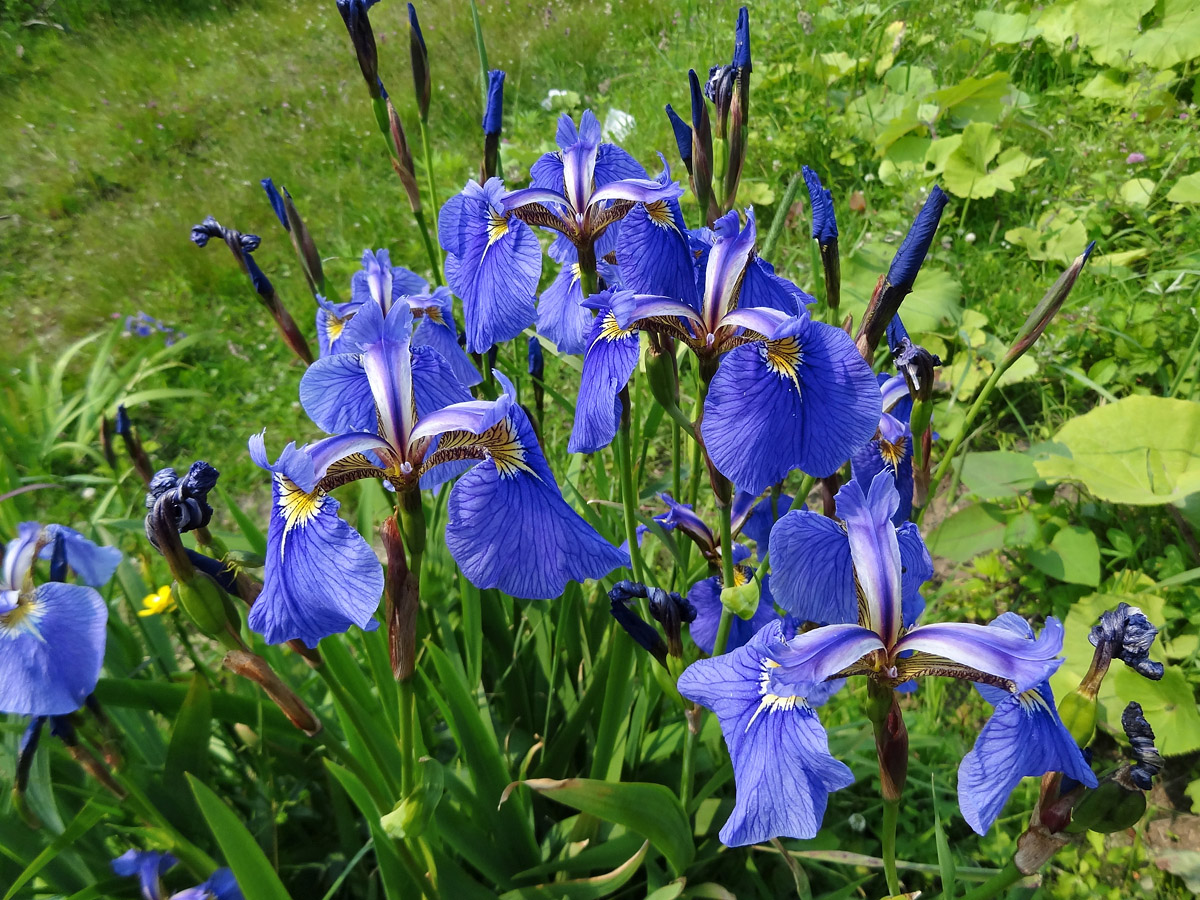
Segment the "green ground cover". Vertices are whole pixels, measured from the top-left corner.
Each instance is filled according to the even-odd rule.
[[[1162,715],[1178,741],[1158,803],[1166,814],[1200,799],[1194,770],[1200,725],[1195,709],[1200,515],[1195,504],[1115,505],[1098,493],[1041,484],[1027,451],[1051,440],[1072,417],[1130,394],[1197,400],[1200,166],[1194,93],[1200,10],[1185,2],[1077,0],[1040,10],[1019,2],[982,8],[917,0],[892,4],[755,5],[751,146],[740,199],[756,207],[763,232],[781,215],[786,225],[773,261],[780,272],[817,294],[821,271],[808,235],[807,201],[782,206],[786,186],[802,163],[815,166],[833,191],[841,230],[846,310],[857,316],[934,180],[953,196],[931,256],[906,307],[909,327],[945,359],[935,420],[944,442],[956,436],[965,409],[1043,290],[1091,239],[1100,244],[1062,313],[1002,387],[969,437],[968,463],[952,479],[962,492],[954,515],[937,507],[928,522],[940,576],[930,604],[984,619],[999,607],[1064,616],[1077,635],[1107,598],[1135,596],[1167,624],[1165,651],[1176,667]],[[0,493],[30,482],[56,484],[0,507],[5,533],[24,516],[81,523],[81,501],[107,498],[103,524],[136,531],[136,491],[127,473],[119,486],[95,448],[100,416],[126,398],[157,465],[209,459],[244,510],[266,512],[267,485],[244,451],[247,436],[266,427],[277,442],[316,434],[294,398],[303,368],[292,359],[241,275],[221,248],[196,249],[187,234],[205,215],[264,238],[257,259],[311,339],[313,306],[298,264],[257,182],[268,175],[290,190],[325,256],[327,278],[348,280],[365,247],[389,247],[394,261],[422,271],[426,260],[403,193],[385,157],[342,24],[329,2],[178,3],[164,9],[114,2],[42,8],[0,4],[0,326],[12,336],[0,376]],[[658,151],[679,168],[663,105],[688,108],[685,72],[725,58],[734,8],[722,3],[563,2],[482,4],[491,65],[508,70],[503,161],[508,187],[523,185],[530,163],[550,148],[560,112],[628,113],[636,123],[621,143],[653,172]],[[479,169],[478,62],[466,3],[436,0],[420,8],[433,67],[432,137],[436,178],[444,199]],[[1180,848],[1163,826],[1069,848],[1055,860],[1043,897],[1185,896],[1186,882],[1150,865]],[[960,759],[978,726],[964,690],[934,686],[921,700],[910,791],[929,814],[955,815],[947,761]],[[372,12],[384,77],[405,120],[414,122],[403,6],[387,0]],[[876,853],[877,840],[854,816],[877,816],[868,786],[835,796],[824,835],[804,850]],[[141,311],[190,336],[168,351],[160,335],[102,337],[67,358],[65,349],[97,331],[113,336],[126,316]],[[848,704],[826,722],[858,771],[873,765],[858,709]],[[1016,813],[966,856],[1002,862],[1019,828]],[[901,857],[930,861],[928,827],[901,824]],[[587,496],[614,497],[604,473],[577,460],[572,471]],[[269,788],[252,811],[261,837],[282,814]],[[547,377],[571,401],[575,369],[551,359]],[[557,409],[547,441],[561,444],[571,416]],[[954,839],[973,840],[960,819],[948,826]]]

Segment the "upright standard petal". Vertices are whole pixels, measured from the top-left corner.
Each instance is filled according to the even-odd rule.
[[[439,287],[430,294],[421,294],[408,297],[410,309],[420,314],[412,339],[412,347],[428,347],[436,351],[449,365],[457,379],[465,386],[472,386],[481,382],[483,378],[458,342],[458,333],[453,314],[453,298],[448,288]]]
[[[910,522],[904,522],[896,529],[902,569],[901,580],[903,623],[905,629],[913,627],[925,608],[925,602],[920,592],[923,585],[933,577],[934,569],[931,556],[916,525]]]
[[[593,312],[583,306],[583,295],[578,265],[574,262],[564,262],[553,282],[540,295],[537,307],[537,331],[556,343],[558,351],[565,353],[580,354],[585,352],[588,342],[588,334],[593,321]]]
[[[272,500],[267,539],[267,553],[263,590],[248,615],[249,626],[272,645],[297,638],[314,648],[323,637],[347,631],[351,625],[368,628],[383,590],[382,567],[368,543],[336,514],[340,505],[317,485],[318,472],[308,450],[289,446],[274,464],[267,464],[261,435],[251,439],[251,456],[272,473]]]
[[[863,624],[877,632],[889,648],[894,643],[902,627],[902,566],[897,535],[891,520],[899,500],[888,473],[880,473],[872,482],[868,492],[864,492],[857,482],[851,481],[843,485],[836,498],[838,516],[845,522],[853,560],[856,582],[862,597]]]
[[[776,665],[767,652],[769,646],[782,640],[782,626],[777,621],[766,626],[743,647],[721,656],[695,662],[679,677],[678,686],[682,695],[709,708],[717,715],[734,767],[736,798],[734,809],[718,836],[727,846],[740,846],[763,842],[776,837],[812,838],[820,829],[829,793],[854,783],[850,769],[830,755],[825,731],[803,696],[797,693],[776,693],[771,686],[770,672]]]
[[[819,478],[830,475],[873,436],[882,410],[874,375],[848,335],[840,329],[799,316],[793,320],[778,339],[738,347],[723,356],[706,398],[701,432],[708,452],[718,470],[742,489],[756,494],[783,480],[796,467]]]
[[[55,543],[61,543],[67,565],[73,570],[80,581],[95,588],[101,586],[111,579],[122,559],[121,551],[113,547],[100,547],[75,530],[62,525],[52,524],[46,527],[45,534],[49,541],[40,551],[40,559],[51,559]]]
[[[1061,772],[1088,787],[1097,787],[1097,779],[1057,713],[1049,682],[1015,695],[987,685],[978,685],[980,692],[995,708],[972,749],[964,758],[959,768],[958,789],[960,808],[968,824],[980,835],[986,834],[1000,813],[1012,791],[1024,777],[1040,776],[1048,772]]]
[[[802,620],[826,624],[859,622],[850,544],[845,530],[834,520],[806,510],[797,510],[786,513],[771,530],[773,592],[776,600],[785,610]]]
[[[459,447],[483,460],[459,479],[451,490],[445,538],[449,551],[470,582],[481,588],[497,588],[513,596],[528,599],[558,598],[569,582],[602,577],[617,567],[628,565],[628,555],[610,544],[565,502],[539,447],[533,430],[520,406],[513,404],[507,416],[479,436],[460,431],[442,434],[441,451]]]
[[[95,687],[101,669],[106,639],[107,607],[98,592],[91,587],[53,582],[43,584],[24,595],[16,607],[0,615],[0,712],[36,716],[66,715],[78,709]]]
[[[492,178],[483,186],[468,181],[462,193],[448,200],[439,213],[439,242],[447,252],[446,273],[450,289],[463,300],[468,351],[483,354],[494,344],[516,337],[535,320],[535,299],[542,261],[540,245],[530,226],[505,211],[502,202],[504,190],[501,180]]]
[[[619,392],[627,384],[637,365],[640,349],[638,332],[633,329],[621,329],[612,310],[600,310],[590,331],[576,407],[575,419],[568,447],[570,453],[595,452],[610,444],[616,434],[621,414]]]
[[[685,303],[699,312],[699,301],[685,224],[677,201],[661,201],[636,205],[621,222],[621,238],[617,252],[624,288],[636,293],[665,296]]]
[[[816,302],[815,298],[808,294],[786,279],[775,274],[773,266],[761,257],[753,257],[745,268],[745,273],[737,294],[737,308],[768,308],[780,310],[790,315],[798,315],[804,312],[807,306]]]

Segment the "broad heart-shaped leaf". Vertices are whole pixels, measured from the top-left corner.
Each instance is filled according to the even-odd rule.
[[[1030,551],[1029,560],[1039,570],[1060,581],[1094,587],[1100,584],[1100,555],[1098,543],[1091,530],[1081,526],[1067,526],[1057,532],[1048,547]]]
[[[627,883],[641,865],[650,845],[650,841],[646,841],[634,855],[615,869],[602,875],[582,879],[536,885],[512,890],[501,895],[501,900],[594,900],[610,896]]]
[[[1156,682],[1142,677],[1115,660],[1104,681],[1098,696],[1100,719],[1119,732],[1121,713],[1130,701],[1140,702],[1156,737],[1156,745],[1162,753],[1172,755],[1190,752],[1200,747],[1200,714],[1190,687],[1178,667],[1167,665],[1162,681]],[[1140,609],[1153,624],[1161,626],[1164,620],[1165,600],[1152,594],[1108,594],[1096,593],[1080,599],[1073,604],[1064,621],[1064,663],[1051,679],[1051,685],[1058,700],[1077,687],[1090,665],[1094,650],[1088,639],[1088,634],[1103,612],[1113,609],[1122,601]],[[1157,640],[1150,650],[1151,659],[1161,662],[1167,661]]]
[[[1200,4],[1195,0],[1161,0],[1162,19],[1158,23],[1141,34],[1132,44],[1133,63],[1143,64],[1159,69],[1167,69],[1200,56]]]
[[[1130,53],[1140,34],[1141,18],[1155,6],[1155,0],[1076,0],[1074,12],[1074,24],[1081,45],[1089,50],[1094,60],[1100,64],[1122,68],[1127,67]]]
[[[1144,207],[1148,205],[1156,185],[1154,180],[1146,178],[1134,178],[1124,182],[1117,191],[1122,202],[1129,206]]]
[[[1034,39],[1040,34],[1040,30],[1034,23],[1037,14],[1010,14],[985,10],[975,12],[974,21],[975,27],[985,32],[989,41],[999,44],[1017,44]]]
[[[962,461],[961,479],[971,493],[982,500],[1003,499],[1026,492],[1040,480],[1032,458],[1028,454],[1009,451],[970,452]]]
[[[1200,171],[1182,177],[1173,185],[1167,195],[1167,200],[1174,203],[1200,204]]]
[[[993,104],[998,109],[1001,99],[1008,90],[1009,76],[1007,71],[997,71],[981,78],[970,76],[954,85],[943,88],[932,95],[932,99],[944,110],[954,111],[956,114],[979,111],[979,107],[987,107]],[[989,118],[991,117],[968,115],[967,118]],[[971,107],[971,110],[962,110],[964,106]]]
[[[205,784],[189,774],[188,780],[200,811],[212,832],[244,895],[255,900],[291,900],[290,895],[254,838],[236,814]]]
[[[927,546],[931,553],[964,564],[977,556],[1002,547],[1005,541],[1006,523],[1003,511],[993,504],[977,503],[961,509],[939,524],[927,537]]]
[[[1054,445],[1063,449],[1063,455],[1051,455],[1036,461],[1038,473],[1047,480],[1079,482],[1096,497],[1111,502],[1138,505],[1158,505],[1178,502],[1200,489],[1200,403],[1148,396],[1132,396],[1098,408],[1067,422],[1054,438]]]
[[[631,782],[611,782],[592,779],[531,779],[511,783],[505,791],[505,798],[519,786],[524,785],[556,801],[609,822],[622,825],[647,838],[663,855],[676,873],[683,873],[696,855],[690,822],[675,792],[660,784]]]
[[[992,126],[984,122],[974,122],[964,129],[961,143],[946,160],[942,176],[947,189],[957,196],[971,198],[990,198],[999,190],[1009,192],[1014,189],[1013,179],[1024,175],[1044,162],[1044,158],[1033,158],[1012,146],[999,155],[1001,143]],[[996,165],[989,170],[988,165],[996,158]]]

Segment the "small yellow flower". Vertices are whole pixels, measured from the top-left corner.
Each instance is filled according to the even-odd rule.
[[[165,613],[175,608],[175,602],[169,585],[164,585],[155,592],[146,596],[142,602],[145,608],[137,612],[139,617],[144,617]]]

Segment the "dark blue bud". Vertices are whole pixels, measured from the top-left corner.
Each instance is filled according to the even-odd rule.
[[[122,405],[118,405],[116,413],[114,430],[117,435],[124,435],[130,433],[131,427],[130,419],[126,408]]]
[[[692,158],[692,131],[690,126],[679,117],[670,104],[666,104],[665,109],[672,127],[680,157],[686,168],[690,170]]]
[[[1160,772],[1164,764],[1163,760],[1155,746],[1155,736],[1152,728],[1145,718],[1140,704],[1131,701],[1122,713],[1121,721],[1123,729],[1130,742],[1133,755],[1137,761],[1130,771],[1130,778],[1137,787],[1145,791],[1149,791],[1152,785],[1151,779]]]
[[[267,195],[270,203],[276,215],[284,229],[290,232],[290,226],[287,219],[283,198],[273,183],[270,177],[261,179],[260,183]]]
[[[703,119],[707,116],[702,88],[695,70],[689,70],[689,80],[691,99],[692,130],[701,130]]]
[[[51,716],[49,720],[51,735],[59,739],[68,747],[75,747],[79,743],[75,727],[69,715]]]
[[[838,232],[831,192],[825,188],[816,172],[807,166],[803,166],[802,171],[809,195],[812,215],[812,237],[823,246],[837,239]]]
[[[728,112],[737,75],[736,70],[731,66],[718,66],[710,67],[709,76],[703,87],[704,96],[714,104],[718,111],[719,115],[723,116]]]
[[[488,371],[490,371],[495,368],[498,350],[497,345],[493,344],[487,351],[486,356]]]
[[[17,762],[14,786],[19,793],[24,793],[27,787],[32,765],[39,745],[42,732],[47,720],[46,716],[38,716],[33,718],[19,741]]]
[[[54,538],[51,554],[49,579],[54,582],[65,582],[68,568],[66,553],[66,548],[64,540],[61,535]]]
[[[544,374],[544,353],[539,339],[535,336],[530,336],[528,340],[528,373],[535,379],[539,381],[543,380]]]
[[[747,72],[752,71],[750,43],[749,18],[747,7],[742,6],[739,10],[735,33],[735,41],[733,59],[732,63],[734,68]]]
[[[1164,665],[1150,660],[1148,654],[1158,631],[1139,609],[1123,602],[1114,609],[1102,614],[1099,624],[1093,627],[1089,635],[1091,645],[1098,647],[1103,643],[1108,645],[1113,658],[1121,659],[1125,664],[1140,674],[1152,680],[1160,680],[1164,673]]]
[[[501,70],[489,70],[488,75],[487,101],[481,127],[486,135],[499,134],[502,127],[503,95],[503,87],[506,73]]]
[[[410,30],[410,55],[418,108],[422,121],[427,121],[431,94],[431,80],[427,48],[414,5],[409,2],[408,11]]]
[[[251,256],[247,252],[243,257],[250,278],[257,293],[264,298],[271,298],[274,294],[273,286],[267,277]]]
[[[935,184],[929,196],[894,257],[886,277],[887,283],[907,293],[911,289],[920,268],[931,246],[942,212],[948,201],[948,196]]]

